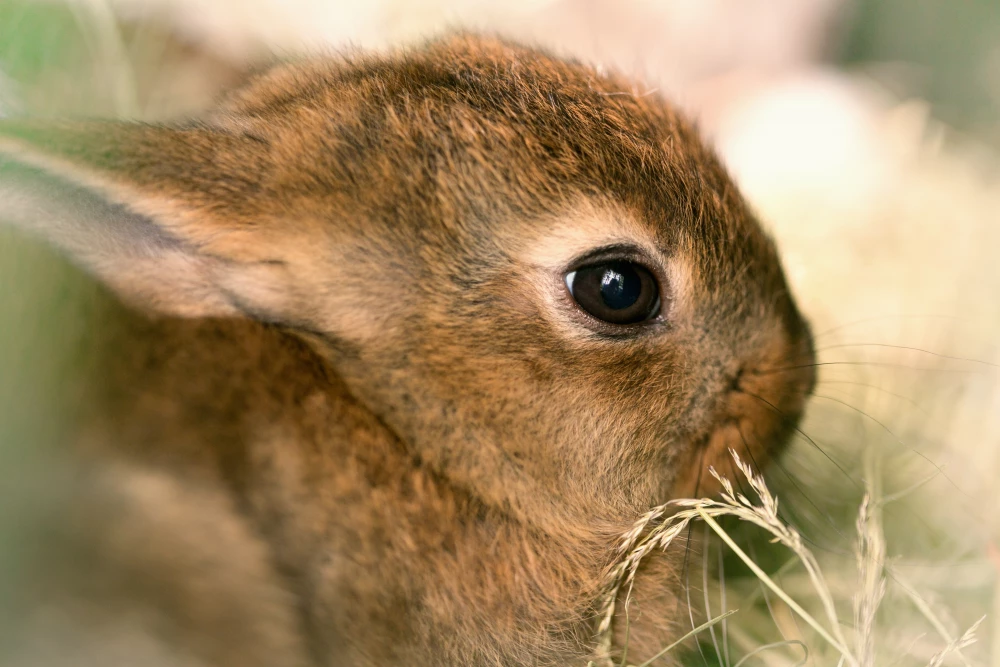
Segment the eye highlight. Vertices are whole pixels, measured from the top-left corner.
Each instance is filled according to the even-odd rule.
[[[569,292],[580,308],[592,316],[606,323],[618,325],[637,324],[655,318],[659,313],[661,302],[659,285],[651,272],[642,265],[624,260],[606,260],[583,266],[566,274],[565,283]]]

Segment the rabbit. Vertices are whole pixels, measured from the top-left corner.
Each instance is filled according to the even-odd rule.
[[[108,346],[92,398],[100,405],[45,486],[59,489],[31,511],[46,525],[34,566],[43,584],[15,599],[21,639],[7,641],[6,665],[584,665],[593,660],[600,599],[621,537],[646,510],[673,498],[713,493],[708,468],[731,471],[730,448],[760,466],[777,454],[794,430],[814,383],[812,338],[787,285],[776,248],[696,128],[658,95],[635,95],[628,79],[497,38],[459,32],[401,51],[290,60],[258,74],[200,118],[165,126],[126,121],[0,120],[0,220],[47,240],[111,290]],[[644,661],[684,631],[682,553],[660,553],[639,571],[628,629],[628,658]],[[615,652],[624,642],[625,622],[615,618]]]

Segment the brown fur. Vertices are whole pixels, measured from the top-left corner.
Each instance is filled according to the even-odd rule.
[[[812,340],[790,297],[775,250],[718,162],[683,118],[656,96],[635,96],[624,80],[504,42],[460,35],[403,54],[316,60],[280,65],[232,95],[206,119],[173,128],[123,123],[0,123],[0,153],[9,156],[0,189],[14,204],[0,207],[0,216],[45,234],[139,309],[183,318],[126,315],[102,419],[84,440],[87,466],[114,460],[112,480],[165,476],[162,506],[135,499],[135,512],[194,512],[190,534],[182,521],[161,520],[163,552],[151,561],[129,542],[95,541],[155,585],[174,591],[170,645],[209,664],[246,664],[240,650],[259,657],[260,664],[387,665],[584,665],[592,656],[598,599],[619,537],[642,511],[679,495],[708,493],[707,465],[726,471],[729,446],[763,463],[788,436],[812,384]],[[664,320],[621,336],[583,322],[561,284],[568,263],[584,252],[616,243],[638,247],[655,264],[666,293]],[[682,581],[676,556],[648,565],[637,584],[640,617],[631,620],[629,657],[639,661],[678,635]],[[207,516],[228,536],[210,549],[198,539]],[[125,535],[142,534],[127,518],[110,518],[92,514]],[[222,598],[250,618],[242,625],[214,610]],[[181,499],[189,488],[209,503],[202,518]],[[227,580],[239,572],[258,596],[233,591]],[[183,554],[203,550],[202,571]],[[271,634],[255,630],[267,617],[276,619]]]

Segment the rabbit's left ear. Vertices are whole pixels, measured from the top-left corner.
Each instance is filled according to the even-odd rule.
[[[278,310],[282,300],[282,282],[288,280],[280,248],[269,236],[276,233],[259,207],[261,180],[268,173],[271,159],[267,143],[252,137],[229,133],[206,126],[168,127],[116,122],[90,122],[58,125],[0,120],[0,223],[9,223],[43,236],[109,285],[127,301],[144,308],[183,316],[248,315],[265,319],[283,319]]]

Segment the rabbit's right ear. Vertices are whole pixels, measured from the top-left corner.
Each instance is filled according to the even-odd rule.
[[[283,264],[279,249],[268,236],[267,226],[254,215],[262,175],[268,173],[269,155],[267,142],[205,126],[169,127],[119,122],[89,122],[58,125],[0,120],[0,223],[9,223],[45,237],[135,305],[167,313],[191,316],[250,314],[267,319],[282,319],[279,313],[270,312],[280,299]]]

